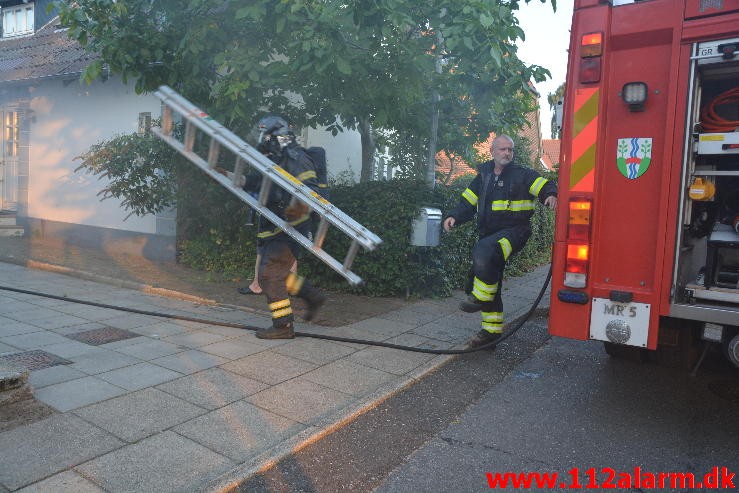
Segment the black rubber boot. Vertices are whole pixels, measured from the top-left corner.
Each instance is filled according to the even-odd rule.
[[[492,333],[486,330],[481,329],[473,338],[469,340],[467,347],[471,349],[479,347],[493,342],[498,340],[502,335],[502,333]],[[494,346],[488,349],[492,350],[496,347]]]
[[[257,338],[264,339],[291,339],[295,337],[294,330],[292,321],[290,323],[278,326],[273,326],[269,328],[265,328],[257,330],[255,334]]]
[[[315,290],[314,294],[310,297],[305,299],[307,303],[306,311],[303,318],[307,321],[313,320],[321,307],[325,304],[327,298],[320,290]]]
[[[320,290],[314,287],[306,281],[297,296],[306,301],[306,310],[303,317],[305,321],[310,321],[314,319],[318,311],[325,303],[327,299],[326,295]]]
[[[475,296],[470,295],[467,299],[462,301],[459,305],[459,309],[465,312],[470,313],[474,313],[480,311],[482,307],[483,302],[474,297]]]

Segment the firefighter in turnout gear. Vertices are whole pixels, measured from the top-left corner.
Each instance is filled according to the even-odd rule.
[[[464,192],[457,207],[449,212],[443,223],[444,230],[448,232],[455,226],[470,221],[477,214],[479,238],[472,251],[473,275],[471,293],[467,299],[461,302],[460,309],[470,313],[480,311],[482,315],[482,328],[469,344],[470,348],[496,341],[501,335],[504,321],[501,294],[501,284],[504,268],[511,255],[521,250],[531,234],[530,220],[533,215],[536,199],[551,209],[556,208],[557,196],[556,184],[540,176],[535,170],[513,163],[514,143],[508,135],[499,135],[493,139],[491,150],[493,160],[478,165],[478,174]]]
[[[290,296],[298,296],[306,301],[307,309],[304,318],[311,321],[320,307],[325,303],[326,296],[306,279],[289,270],[302,250],[297,242],[281,230],[260,216],[258,228],[258,250],[261,254],[261,262],[259,266],[259,283],[267,299],[272,316],[272,327],[258,330],[255,337],[266,339],[294,338],[293,322],[294,318]],[[257,149],[286,171],[316,192],[320,191],[314,163],[304,149],[297,144],[286,120],[278,116],[266,116],[259,121],[260,138]],[[277,187],[273,187],[266,206],[304,235],[309,236],[312,223],[308,206]],[[256,172],[247,176],[244,188],[247,192],[257,192],[261,183],[261,174]]]

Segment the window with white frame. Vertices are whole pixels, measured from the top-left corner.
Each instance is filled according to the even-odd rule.
[[[3,132],[4,149],[2,154],[6,157],[14,157],[18,156],[19,138],[20,134],[19,115],[17,111],[8,111],[4,113]]]
[[[2,13],[2,32],[3,37],[10,37],[34,33],[34,3],[28,3],[15,6],[4,7],[0,12]]]

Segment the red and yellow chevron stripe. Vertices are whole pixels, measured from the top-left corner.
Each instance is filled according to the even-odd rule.
[[[592,192],[594,187],[594,175],[596,155],[596,146],[598,125],[599,88],[585,88],[576,90],[574,105],[573,137],[572,146],[572,164],[570,172],[570,191]]]

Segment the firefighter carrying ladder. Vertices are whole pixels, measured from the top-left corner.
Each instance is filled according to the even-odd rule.
[[[160,86],[154,94],[163,102],[161,127],[151,129],[155,134],[245,203],[310,251],[353,285],[361,284],[362,279],[350,270],[360,246],[372,251],[382,240],[272,161],[217,122],[168,86]],[[272,186],[277,186],[289,193],[293,200],[301,200],[320,216],[320,221],[312,240],[299,232],[286,221],[267,208],[266,204]],[[322,248],[330,224],[349,236],[352,241],[343,261],[338,261]],[[246,173],[248,165],[262,174],[261,188],[256,199],[241,188],[242,178]],[[223,166],[218,160],[222,146],[235,156],[234,169],[225,176],[215,168]],[[194,151],[197,129],[210,138],[206,160]],[[183,141],[178,140],[173,132],[175,114],[180,115],[184,124]]]

